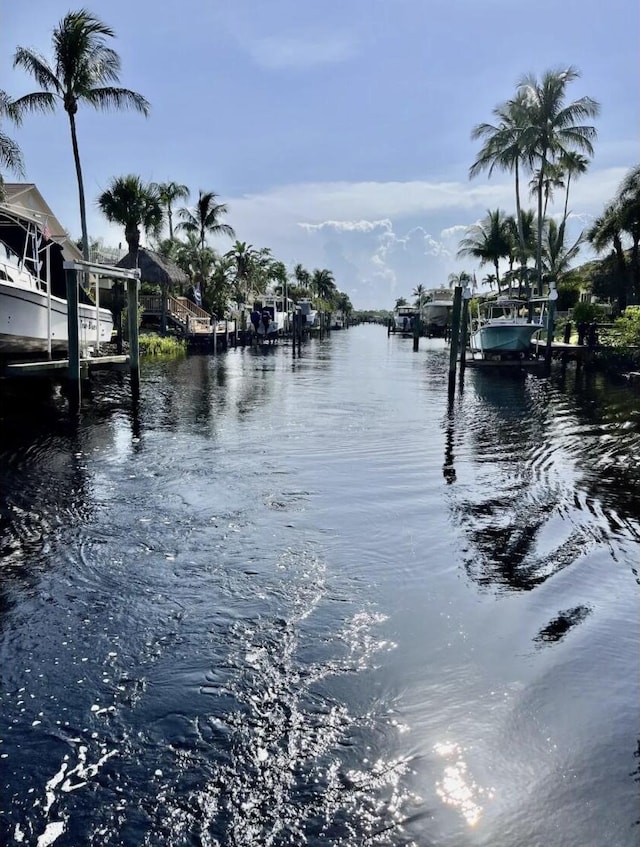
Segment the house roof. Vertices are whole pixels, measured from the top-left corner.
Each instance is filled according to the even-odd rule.
[[[4,205],[27,218],[33,221],[41,227],[48,229],[48,237],[62,247],[64,258],[71,261],[82,259],[82,253],[71,239],[66,231],[51,209],[34,183],[8,183],[4,184]]]
[[[139,268],[141,272],[141,279],[152,284],[167,285],[175,284],[184,285],[189,281],[186,273],[174,263],[155,252],[144,248],[139,248],[136,254],[128,253],[115,266],[125,268]]]

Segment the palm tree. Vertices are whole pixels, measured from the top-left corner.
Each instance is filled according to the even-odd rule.
[[[208,311],[212,310],[213,303],[210,294],[210,283],[214,269],[219,258],[213,249],[206,247],[202,247],[199,235],[194,232],[188,232],[185,241],[179,241],[176,256],[176,262],[189,276],[194,291],[199,291],[202,305]]]
[[[473,276],[464,270],[463,270],[458,273],[450,273],[448,277],[449,289],[459,286],[463,288],[473,283]]]
[[[589,163],[589,159],[577,151],[567,151],[560,154],[559,164],[566,176],[565,197],[563,221],[566,222],[568,215],[568,208],[569,194],[572,177],[576,177],[583,174],[587,171]]]
[[[109,221],[123,225],[130,254],[135,255],[138,251],[140,242],[141,228],[147,235],[152,234],[158,238],[162,227],[164,215],[158,194],[152,185],[144,184],[138,175],[129,175],[122,177],[113,178],[108,189],[101,194],[97,201],[100,210]]]
[[[608,248],[612,248],[615,258],[617,285],[617,299],[618,309],[622,312],[627,306],[627,287],[625,283],[627,276],[627,266],[623,244],[623,230],[619,205],[615,201],[606,207],[602,215],[597,218],[586,233],[586,239],[590,242],[597,252],[602,252]]]
[[[216,202],[217,196],[214,192],[205,192],[200,190],[197,202],[193,210],[184,208],[178,211],[181,221],[175,229],[186,232],[198,234],[201,249],[205,249],[207,233],[216,236],[223,234],[235,239],[235,232],[230,225],[220,222],[220,218],[228,213],[228,206]]]
[[[419,309],[421,315],[422,313],[422,308],[426,294],[426,290],[422,284],[418,284],[413,290],[412,294],[416,299],[416,304]]]
[[[300,288],[309,289],[311,280],[311,275],[308,270],[303,267],[299,262],[294,268],[294,276],[298,285]]]
[[[520,258],[522,268],[526,263],[526,247],[524,235],[521,227],[522,215],[520,192],[520,171],[522,167],[527,168],[531,166],[523,147],[522,140],[527,124],[527,109],[524,95],[518,92],[515,97],[495,108],[493,113],[498,120],[496,124],[482,123],[473,128],[471,135],[473,140],[484,139],[484,143],[475,161],[468,172],[471,179],[486,169],[490,178],[495,169],[513,172],[515,177],[516,221],[517,238],[520,248]]]
[[[251,289],[251,282],[255,265],[259,255],[257,250],[250,244],[237,240],[233,245],[231,249],[224,254],[226,258],[230,259],[235,270],[235,292],[237,303],[245,302],[249,297],[249,293]]]
[[[550,218],[547,222],[545,228],[542,251],[543,271],[553,279],[559,282],[569,272],[572,263],[579,253],[584,238],[582,232],[572,246],[565,245],[565,222],[563,221],[558,225],[554,219]]]
[[[632,293],[636,301],[640,294],[640,272],[639,253],[640,231],[640,165],[636,165],[626,175],[618,191],[616,199],[619,210],[619,216],[621,227],[631,238],[631,263]]]
[[[161,203],[166,211],[169,230],[169,239],[174,239],[172,206],[178,200],[182,200],[187,201],[190,193],[188,186],[171,181],[166,183],[154,183],[153,185],[157,192]]]
[[[9,170],[21,176],[24,176],[24,164],[21,151],[17,143],[3,132],[0,125],[0,166]],[[12,120],[15,124],[20,124],[20,116],[12,101],[5,91],[0,90],[0,122],[6,117]],[[4,194],[2,177],[0,173],[0,200]]]
[[[115,37],[113,30],[96,17],[83,9],[67,14],[52,32],[53,64],[32,50],[18,47],[14,57],[14,67],[20,67],[30,73],[43,90],[22,97],[15,101],[17,108],[35,111],[53,111],[59,101],[68,115],[78,186],[84,259],[88,261],[89,253],[84,187],[76,130],[76,114],[80,103],[85,103],[98,109],[117,108],[133,108],[147,116],[150,104],[142,95],[130,90],[114,86],[119,80],[121,63],[118,54],[108,46],[107,39]]]
[[[319,299],[331,304],[336,293],[337,289],[333,275],[331,271],[327,269],[315,269],[311,277],[311,288]]]
[[[564,172],[559,163],[547,162],[542,180],[543,184],[544,205],[543,206],[543,220],[546,218],[547,208],[549,200],[553,200],[554,192],[556,188],[565,189]],[[540,179],[540,173],[535,170],[529,184],[531,196],[537,196]]]
[[[490,263],[494,266],[498,291],[500,290],[499,262],[501,258],[506,258],[510,255],[511,243],[509,227],[505,213],[500,208],[493,211],[488,210],[485,218],[479,223],[469,228],[465,236],[460,242],[457,257],[469,256],[478,259],[481,265]]]
[[[593,155],[593,141],[597,135],[595,127],[580,122],[587,118],[594,118],[599,112],[599,103],[588,97],[583,97],[571,103],[566,103],[567,85],[579,77],[577,69],[570,67],[563,70],[547,71],[539,81],[532,73],[526,76],[518,83],[518,91],[524,100],[526,113],[526,126],[521,137],[521,149],[529,162],[538,164],[538,183],[537,188],[538,210],[538,225],[536,259],[539,292],[542,287],[542,238],[544,219],[543,205],[544,181],[548,172],[548,164],[559,160],[562,155],[572,151],[580,151]]]

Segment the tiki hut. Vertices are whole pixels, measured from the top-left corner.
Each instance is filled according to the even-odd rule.
[[[142,281],[160,286],[163,292],[178,288],[182,289],[188,284],[189,279],[186,273],[175,264],[158,253],[144,248],[139,248],[136,254],[128,253],[117,263],[117,267],[127,268],[129,269],[139,267]]]

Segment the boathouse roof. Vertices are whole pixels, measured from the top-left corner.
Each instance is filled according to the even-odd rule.
[[[144,248],[139,248],[137,254],[128,253],[117,263],[117,267],[128,268],[139,267],[142,281],[154,284],[167,286],[172,285],[186,285],[189,279],[186,273],[174,263],[155,252]]]
[[[21,215],[33,221],[44,230],[46,236],[61,246],[64,259],[70,261],[82,260],[82,253],[70,237],[67,231],[56,217],[37,187],[34,183],[15,183],[5,182],[3,205],[16,214]]]

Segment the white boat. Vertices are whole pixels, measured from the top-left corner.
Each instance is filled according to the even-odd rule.
[[[0,354],[6,355],[59,353],[68,351],[66,284],[61,246],[47,237],[46,228],[35,218],[4,204],[0,204]],[[91,302],[82,288],[79,293],[79,338],[81,355],[86,355],[101,343],[110,342],[113,328],[113,318],[110,310],[96,307]]]
[[[427,292],[428,299],[425,302],[423,308],[423,318],[425,325],[425,329],[427,336],[442,336],[451,322],[451,316],[453,308],[453,291],[450,289],[432,289]]]
[[[400,333],[404,335],[413,335],[415,321],[419,318],[419,308],[408,304],[397,307],[394,311],[392,320],[391,331],[394,333]]]
[[[501,296],[495,300],[487,301],[479,305],[478,314],[472,321],[472,328],[469,343],[472,354],[479,354],[483,357],[521,357],[530,353],[532,337],[545,328],[545,319],[543,311],[537,315],[531,314],[532,309],[526,300]]]
[[[317,327],[319,324],[318,313],[310,299],[301,299],[297,301],[297,306],[299,307],[301,315],[305,318],[306,326],[308,328]]]
[[[255,308],[262,314],[264,310],[268,311],[270,316],[270,320],[266,329],[262,321],[257,328],[257,335],[268,340],[279,337],[288,332],[290,326],[293,307],[292,301],[282,296],[269,295],[265,295],[261,303],[256,303]]]

